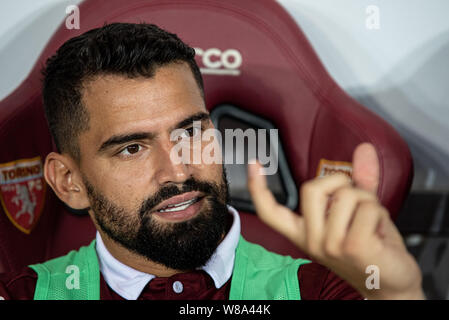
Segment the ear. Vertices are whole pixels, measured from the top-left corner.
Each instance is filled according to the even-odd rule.
[[[353,171],[352,175],[355,185],[360,188],[370,192],[376,193],[379,185],[380,173],[380,167],[378,158],[375,147],[369,143],[363,143],[358,145],[353,154]]]
[[[90,204],[88,196],[78,168],[73,159],[66,155],[61,154],[54,152],[47,155],[44,166],[44,176],[46,181],[57,195],[60,200],[73,209],[83,209],[88,208]]]

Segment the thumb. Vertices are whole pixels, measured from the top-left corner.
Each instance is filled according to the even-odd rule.
[[[353,170],[352,177],[354,182],[356,186],[360,188],[373,193],[377,193],[379,183],[380,173],[380,166],[378,157],[375,148],[372,144],[368,143],[363,143],[357,146],[353,154],[352,165],[353,163]]]

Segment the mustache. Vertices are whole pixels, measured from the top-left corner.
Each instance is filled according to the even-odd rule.
[[[162,202],[170,198],[187,192],[196,191],[202,192],[206,196],[211,196],[217,199],[220,198],[220,194],[227,191],[223,190],[225,187],[213,182],[201,181],[195,179],[191,177],[187,180],[180,186],[174,185],[169,185],[165,186],[160,189],[152,196],[147,199],[142,205],[139,211],[139,215],[141,220],[145,214],[149,212],[158,205]],[[225,200],[227,203],[227,196]]]

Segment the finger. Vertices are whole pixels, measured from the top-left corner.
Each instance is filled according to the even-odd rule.
[[[307,243],[309,250],[316,254],[321,251],[323,245],[325,218],[328,204],[329,196],[339,189],[351,185],[351,180],[346,175],[340,174],[335,174],[333,175],[316,179],[304,183],[301,189],[301,208],[304,218],[306,227]]]
[[[381,223],[391,223],[387,210],[380,205],[377,201],[364,201],[359,203],[358,207],[354,215],[354,219],[349,229],[346,240],[346,245],[351,247],[351,252],[356,253],[356,252],[361,253],[368,250],[379,250],[380,248],[375,246],[382,245],[378,231],[379,227]]]
[[[262,166],[257,162],[254,164],[249,164],[248,171],[248,187],[257,213],[261,220],[274,229],[284,235],[303,249],[305,240],[305,231],[303,219],[284,206],[280,205],[276,200],[274,196],[267,186],[265,175],[261,174]]]
[[[326,222],[326,226],[324,248],[327,254],[337,256],[341,253],[342,245],[347,234],[350,223],[358,206],[361,201],[372,201],[377,202],[375,195],[369,192],[363,190],[350,187],[345,187],[338,190],[333,194],[331,203],[328,210],[329,213]]]
[[[380,173],[380,166],[379,161],[375,147],[369,143],[361,143],[355,150],[353,154],[353,161],[352,159],[353,170],[352,174],[353,180],[356,186],[369,192],[376,193],[379,185]]]

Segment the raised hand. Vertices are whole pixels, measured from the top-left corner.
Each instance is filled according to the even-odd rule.
[[[312,180],[303,184],[300,192],[302,217],[296,214],[276,201],[266,184],[266,177],[260,174],[261,166],[257,163],[249,166],[248,186],[258,215],[267,224],[288,238],[316,261],[328,267],[349,283],[368,299],[419,299],[424,298],[421,287],[421,273],[416,262],[408,252],[398,231],[391,220],[387,211],[379,202],[375,194],[377,190],[379,178],[379,164],[374,147],[369,144],[362,144],[355,150],[353,158],[353,179],[356,185],[346,176],[339,174]],[[380,282],[380,289],[366,287],[367,269],[370,265],[379,270]]]

